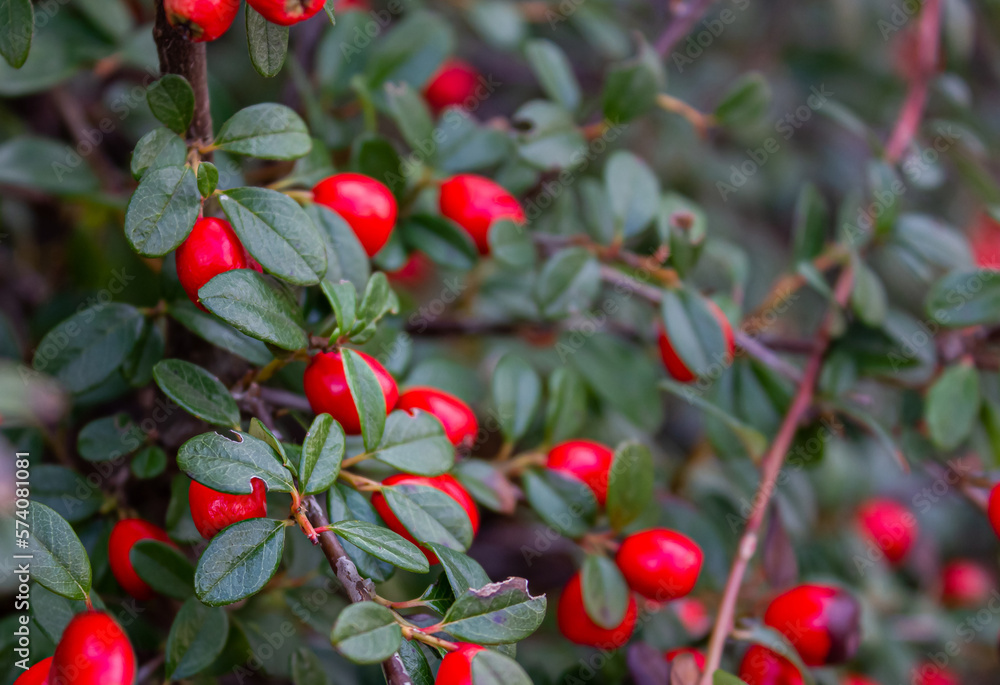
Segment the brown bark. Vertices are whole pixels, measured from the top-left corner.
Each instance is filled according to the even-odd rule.
[[[195,111],[188,133],[188,138],[191,143],[209,144],[214,136],[208,89],[206,47],[204,43],[194,43],[187,39],[182,32],[175,29],[167,21],[163,0],[156,0],[156,13],[153,34],[160,62],[160,70],[162,74],[177,74],[187,79],[193,89],[195,97]]]

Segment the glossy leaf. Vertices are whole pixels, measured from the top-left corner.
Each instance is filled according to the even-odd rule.
[[[180,447],[177,457],[178,466],[193,479],[215,490],[233,494],[252,494],[252,478],[259,478],[272,490],[279,492],[290,492],[293,486],[291,475],[282,465],[277,454],[267,443],[247,433],[234,431],[238,439],[233,440],[214,432],[205,433],[190,439]]]
[[[228,614],[225,610],[203,604],[192,596],[180,608],[171,626],[166,645],[166,677],[170,680],[178,680],[187,679],[207,669],[224,650],[229,632]]]
[[[627,442],[617,448],[609,474],[606,508],[612,527],[616,530],[621,531],[646,511],[652,502],[655,477],[652,457],[648,448],[640,443]]]
[[[582,591],[584,608],[589,618],[600,627],[610,630],[618,628],[623,621],[629,602],[631,592],[621,572],[615,562],[607,557],[596,555],[587,555],[581,568],[582,580]]]
[[[247,3],[246,8],[246,30],[248,46],[251,63],[260,75],[266,77],[273,77],[279,73],[284,63],[288,47],[289,27],[277,25],[268,21]]]
[[[184,77],[176,74],[166,74],[148,88],[146,92],[146,96],[149,107],[154,116],[162,123],[177,134],[184,134],[188,129],[193,119],[195,106],[195,96],[190,84]]]
[[[38,502],[29,500],[26,520],[16,516],[16,521],[26,521],[27,525],[15,525],[15,536],[19,530],[28,530],[26,554],[32,556],[30,567],[33,580],[56,594],[75,600],[85,600],[90,592],[92,576],[91,565],[84,547],[70,525],[52,509]]]
[[[399,647],[402,640],[401,627],[395,620],[390,610],[373,602],[363,602],[349,605],[340,613],[331,635],[331,641],[344,656],[357,663],[378,663],[392,656]]]
[[[402,537],[386,528],[362,521],[342,521],[331,526],[336,533],[359,548],[386,562],[403,569],[420,573],[426,573],[430,570],[426,557],[417,547]]]
[[[157,384],[166,395],[189,413],[209,423],[217,425],[240,427],[240,411],[228,389],[219,379],[198,365],[179,359],[171,359],[158,362],[153,369],[153,375]]]
[[[217,275],[199,290],[199,300],[210,311],[229,323],[238,330],[257,339],[288,350],[298,350],[306,347],[308,339],[298,322],[298,314],[294,304],[270,286],[263,276],[251,270],[233,270]]]
[[[434,542],[455,550],[465,550],[472,542],[472,527],[467,513],[457,502],[444,492],[428,486],[404,484],[383,487],[382,492],[391,510],[411,535],[417,540],[423,542]]]
[[[176,599],[185,600],[193,596],[194,592],[193,582],[195,569],[184,555],[172,546],[156,540],[139,540],[130,550],[129,559],[137,574],[157,593]]]
[[[328,414],[320,414],[314,419],[302,445],[302,451],[298,467],[298,477],[301,491],[305,494],[316,494],[328,490],[338,478],[345,449],[345,438],[342,427]]]
[[[373,451],[381,440],[386,421],[386,403],[384,394],[375,373],[363,358],[354,350],[344,349],[342,354],[346,379],[353,399],[357,408],[361,424],[361,431],[366,450]]]
[[[194,172],[188,167],[168,166],[151,171],[144,175],[139,186],[132,195],[125,216],[125,235],[135,252],[145,256],[162,256],[178,247],[187,237],[197,219],[201,204],[201,199]]]
[[[498,421],[507,441],[512,442],[524,436],[534,419],[541,399],[541,383],[535,370],[524,360],[512,354],[507,354],[499,361],[494,371],[492,382],[492,394]]]
[[[264,159],[290,160],[305,156],[311,150],[312,141],[304,121],[289,107],[273,103],[263,103],[243,108],[222,125],[215,139],[215,146],[224,151]]]
[[[435,476],[448,472],[455,462],[455,451],[445,434],[440,422],[432,415],[423,411],[418,411],[413,414],[405,411],[394,411],[386,420],[384,433],[380,445],[370,454],[375,458],[404,472],[426,476]]]
[[[545,616],[546,596],[533,596],[529,593],[526,580],[522,578],[510,578],[500,583],[492,583],[477,589],[470,589],[458,596],[442,620],[444,630],[462,640],[479,643],[495,644],[516,642],[529,636],[539,627]]]
[[[597,502],[591,490],[581,481],[573,479],[551,470],[538,470],[532,469],[523,474],[522,485],[528,502],[542,520],[562,535],[572,538],[579,538],[588,531],[594,520],[597,512]]]
[[[212,606],[230,604],[256,593],[267,583],[276,572],[284,550],[285,522],[261,518],[255,518],[238,522],[224,529],[212,539],[199,561],[194,578],[196,596],[205,604]]]

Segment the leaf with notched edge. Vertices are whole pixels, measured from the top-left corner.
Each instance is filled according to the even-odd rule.
[[[269,490],[280,492],[290,492],[293,486],[291,475],[282,465],[273,449],[263,441],[241,431],[233,431],[239,439],[233,440],[214,432],[205,433],[190,439],[181,446],[177,456],[178,466],[194,480],[213,489],[230,494],[252,494],[252,478],[258,478],[265,482]]]
[[[460,639],[478,643],[495,644],[516,642],[529,636],[539,627],[545,615],[546,605],[546,596],[533,596],[529,594],[527,582],[524,578],[510,578],[502,582],[489,584],[479,589],[468,589],[465,594],[458,597],[442,620],[442,629]]]

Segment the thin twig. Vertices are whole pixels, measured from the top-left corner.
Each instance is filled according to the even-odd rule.
[[[757,548],[759,532],[774,491],[785,458],[800,423],[811,405],[836,314],[836,309],[830,308],[817,334],[817,346],[808,360],[794,399],[768,451],[762,461],[760,482],[746,526],[737,547],[737,552],[726,584],[709,643],[705,669],[699,685],[712,685],[712,675],[719,666],[725,642],[733,627],[736,605],[744,576]],[[835,302],[843,308],[849,296],[853,282],[852,271],[847,267],[842,271],[835,288]]]
[[[689,33],[695,24],[707,11],[709,7],[713,4],[714,0],[691,0],[683,3],[675,13],[672,20],[656,42],[655,48],[660,57],[665,57],[681,39]]]

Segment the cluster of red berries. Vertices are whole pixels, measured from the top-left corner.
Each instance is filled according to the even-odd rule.
[[[228,30],[239,12],[240,0],[164,0],[164,9],[169,23],[193,42],[204,42],[217,40]],[[248,5],[272,23],[288,26],[307,20],[322,10],[326,0],[247,0]]]
[[[703,561],[702,551],[696,543],[680,533],[662,528],[656,528],[628,535],[619,545],[615,560],[631,590],[650,601],[659,604],[683,597],[693,589],[697,581]],[[634,596],[630,596],[621,624],[612,628],[602,627],[590,618],[584,604],[581,573],[576,573],[562,591],[557,614],[558,625],[564,636],[578,644],[610,649],[621,647],[628,641],[634,631],[638,615],[638,605]],[[614,456],[612,449],[598,443],[584,440],[572,440],[555,446],[548,452],[546,464],[548,468],[584,483],[593,493],[600,506],[606,503],[610,470]]]
[[[119,624],[107,613],[91,609],[75,615],[66,626],[53,656],[39,662],[26,671],[15,681],[14,685],[132,685],[136,676],[136,658],[129,639]]]

